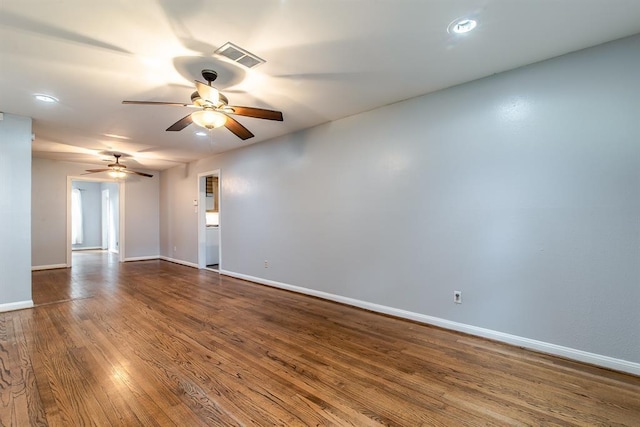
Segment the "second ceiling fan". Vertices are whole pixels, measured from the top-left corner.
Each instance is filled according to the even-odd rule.
[[[228,105],[228,99],[210,84],[217,79],[217,73],[213,70],[206,69],[201,72],[207,84],[195,80],[196,90],[191,96],[192,104],[173,102],[141,101],[122,101],[123,104],[162,105],[198,108],[199,110],[189,114],[170,126],[166,131],[179,131],[194,123],[208,129],[224,126],[241,139],[245,140],[255,136],[249,130],[228,114],[278,121],[283,121],[282,112],[259,108]]]
[[[95,169],[88,169],[83,175],[91,174],[95,173],[108,172],[111,177],[116,178],[124,178],[128,174],[133,174],[151,178],[153,175],[137,171],[132,170],[128,170],[126,165],[120,163],[119,160],[122,154],[118,153],[111,154],[115,157],[115,163],[108,164],[107,168]]]

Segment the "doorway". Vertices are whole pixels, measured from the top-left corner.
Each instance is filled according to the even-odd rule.
[[[80,251],[103,251],[123,261],[124,255],[121,221],[124,203],[123,198],[123,183],[104,179],[76,177],[68,177],[67,230],[67,267],[71,267],[74,259],[73,253],[80,253]]]
[[[199,197],[196,202],[198,214],[198,267],[202,269],[206,269],[219,272],[221,263],[221,251],[220,190],[221,186],[220,171],[216,170],[198,174],[198,193]]]

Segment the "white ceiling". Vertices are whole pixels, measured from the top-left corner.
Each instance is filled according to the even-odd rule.
[[[103,165],[104,152],[125,152],[124,163],[134,167],[157,170],[271,138],[594,45],[640,33],[640,0],[242,0],[228,1],[206,0],[0,0],[0,111],[34,118],[33,156]],[[182,107],[122,105],[121,100],[189,102],[195,79],[203,80],[199,72],[206,67],[219,72],[215,85],[230,99],[230,104],[282,110],[284,123],[234,116],[257,136],[244,142],[224,128],[213,130],[204,137],[195,136],[195,124],[179,132],[165,132],[167,127],[194,110]],[[229,41],[268,61],[251,71],[213,55],[215,50]],[[462,36],[449,34],[446,27],[458,17],[474,17],[479,23],[476,31]],[[59,104],[44,104],[33,99],[36,92],[58,97]],[[121,135],[128,139],[110,137],[105,134]]]

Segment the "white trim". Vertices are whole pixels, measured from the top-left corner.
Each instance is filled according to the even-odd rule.
[[[159,259],[170,262],[187,266],[195,268],[199,268],[197,263],[194,263],[186,261],[176,259],[164,256],[159,256]]]
[[[4,312],[22,309],[31,308],[34,306],[33,302],[32,300],[28,300],[26,301],[22,301],[10,303],[0,304],[0,312]]]
[[[72,246],[72,251],[76,251],[91,250],[102,250],[102,247],[100,246],[94,246],[90,247],[79,247],[73,248]]]
[[[124,262],[136,261],[140,261],[153,260],[160,259],[160,257],[159,255],[156,255],[152,256],[146,256],[132,257],[126,258],[125,257]]]
[[[242,279],[261,284],[321,298],[372,311],[436,326],[481,337],[545,353],[636,375],[640,375],[640,363],[637,363],[545,342],[461,323],[413,312],[323,292],[229,271],[220,269],[220,274]]]
[[[51,264],[53,265],[48,265],[32,266],[31,269],[33,271],[45,270],[56,269],[68,268],[67,264]]]
[[[119,227],[119,251],[114,253],[119,253],[119,261],[124,263],[125,255],[125,247],[124,245],[125,231],[124,227],[125,223],[124,217],[125,209],[125,180],[118,181],[113,179],[95,178],[83,176],[75,176],[67,175],[67,189],[66,193],[67,203],[66,212],[67,242],[66,267],[70,268],[72,265],[72,257],[71,228],[71,199],[72,181],[107,182],[114,182],[118,183],[119,211],[118,225]],[[96,249],[102,249],[101,247]]]
[[[205,180],[207,176],[213,176],[218,177],[218,202],[219,212],[221,212],[221,194],[220,196],[221,180],[220,169],[204,172],[197,174],[197,187],[198,201],[197,212],[198,246],[198,257],[197,268],[202,269],[206,268],[206,221],[205,217],[206,213],[206,184]],[[219,224],[218,243],[218,264],[221,264],[221,229]]]
[[[125,253],[126,249],[125,240],[126,236],[125,231],[126,220],[125,213],[125,179],[118,181],[118,197],[119,205],[118,226],[119,230],[118,243],[118,249],[116,253],[119,255],[119,261],[124,263],[125,257]]]

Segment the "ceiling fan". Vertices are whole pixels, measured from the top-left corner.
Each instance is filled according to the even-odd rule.
[[[196,91],[191,96],[191,104],[175,102],[133,101],[121,101],[124,104],[162,105],[198,108],[200,109],[184,117],[169,127],[165,131],[180,131],[192,123],[208,129],[224,126],[241,139],[245,140],[255,136],[249,130],[228,114],[278,121],[283,121],[282,112],[259,108],[228,105],[228,99],[210,84],[217,79],[217,72],[209,69],[202,70],[202,76],[208,84],[195,80]]]
[[[88,172],[83,175],[104,172],[109,172],[109,175],[114,178],[124,178],[128,174],[134,174],[146,177],[153,177],[153,175],[141,172],[126,169],[126,165],[119,163],[119,159],[122,155],[118,153],[114,153],[115,163],[107,164],[107,168],[97,169],[91,169],[85,171]]]

